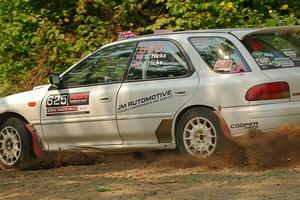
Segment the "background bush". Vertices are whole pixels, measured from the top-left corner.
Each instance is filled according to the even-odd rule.
[[[150,33],[154,30],[165,28],[175,30],[183,30],[240,27],[259,27],[300,24],[300,1],[282,0],[248,0],[226,1],[180,0],[80,0],[0,0],[0,96],[31,89],[35,85],[47,83],[47,78],[50,72],[61,73],[82,57],[109,42],[116,40],[118,31],[131,30],[140,35]]]

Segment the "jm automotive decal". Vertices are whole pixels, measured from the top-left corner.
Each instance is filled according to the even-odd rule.
[[[168,99],[172,98],[172,90],[168,90],[168,91],[158,93],[145,97],[140,98],[135,100],[130,101],[126,103],[118,105],[118,110],[117,108],[118,113],[126,112],[127,111],[138,108],[144,106],[159,102]]]
[[[46,102],[46,110],[47,116],[61,115],[80,114],[85,114],[89,113],[88,109],[89,101],[89,92],[82,92],[78,93],[71,93],[56,94],[48,96]]]

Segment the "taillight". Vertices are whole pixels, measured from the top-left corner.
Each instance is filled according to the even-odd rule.
[[[269,100],[278,99],[290,98],[290,93],[289,86],[287,82],[275,82],[271,83],[267,83],[261,84],[254,86],[248,90],[245,96],[245,99],[249,101]]]

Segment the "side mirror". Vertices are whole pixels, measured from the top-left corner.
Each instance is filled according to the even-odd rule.
[[[59,87],[61,83],[61,80],[58,74],[50,74],[49,79],[50,84],[55,86]]]

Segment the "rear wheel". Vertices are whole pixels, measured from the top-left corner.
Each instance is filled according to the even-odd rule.
[[[31,146],[31,142],[30,137],[25,126],[25,122],[17,118],[10,118],[0,126],[0,168],[4,169],[15,168],[25,161],[29,160],[31,157],[31,152],[30,150]]]
[[[189,154],[194,156],[207,157],[221,152],[221,147],[224,143],[224,139],[223,135],[218,119],[211,109],[202,107],[194,108],[186,112],[182,117],[179,122],[177,130],[177,146],[180,152]]]

